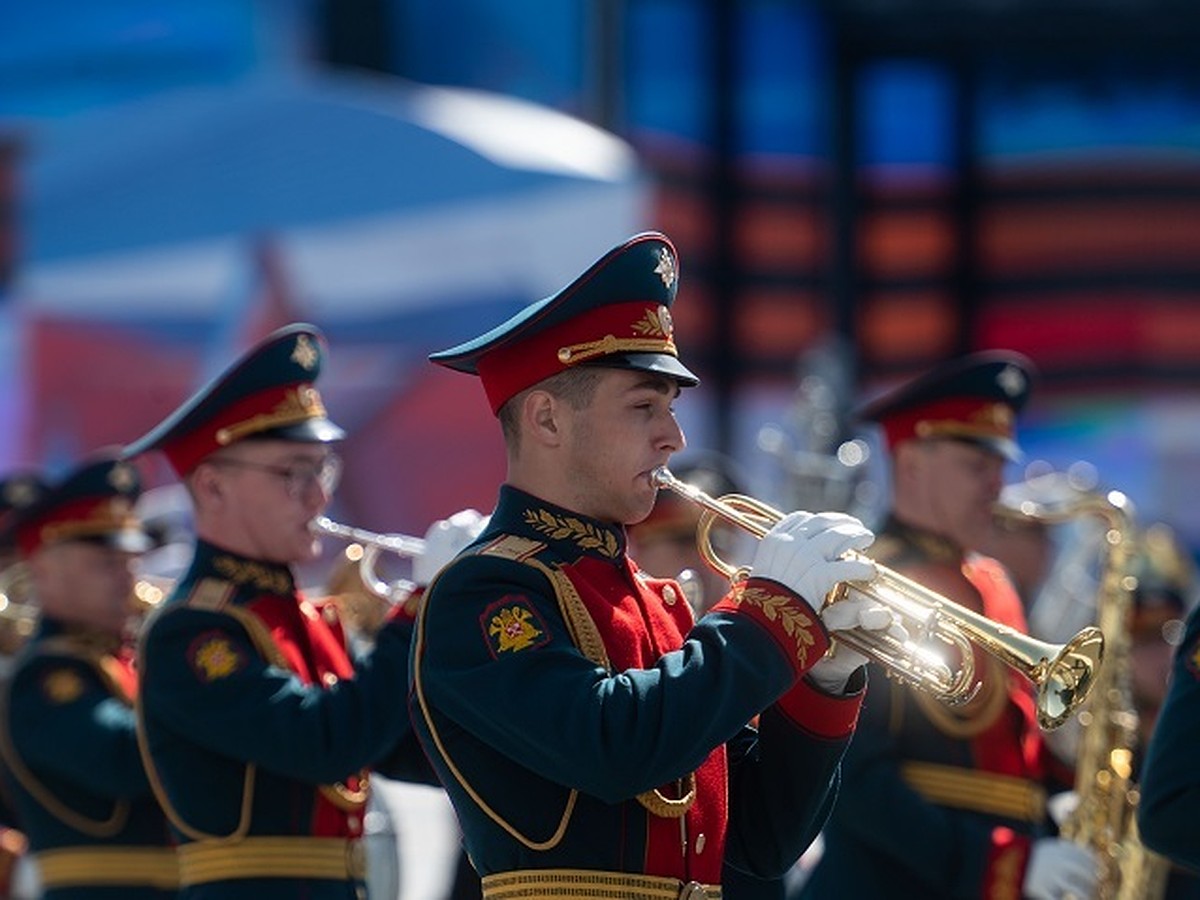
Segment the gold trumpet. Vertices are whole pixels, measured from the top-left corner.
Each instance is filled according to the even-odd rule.
[[[1096,627],[1086,627],[1063,646],[1042,642],[977,613],[876,562],[877,575],[871,582],[842,582],[823,601],[827,605],[855,595],[868,598],[891,610],[911,637],[904,642],[887,633],[855,629],[838,632],[837,640],[880,664],[893,678],[929,693],[944,702],[954,704],[967,702],[977,691],[972,646],[978,647],[1023,674],[1037,686],[1038,724],[1047,731],[1058,727],[1085,701],[1098,673],[1104,650],[1103,633]],[[697,529],[697,547],[706,564],[733,581],[746,577],[748,569],[722,560],[711,547],[710,532],[718,517],[761,539],[785,514],[753,497],[732,493],[715,498],[678,479],[664,466],[653,471],[651,478],[656,487],[669,489],[703,507]],[[934,640],[958,649],[959,664],[952,669],[929,643]]]
[[[23,562],[13,562],[0,572],[0,654],[14,654],[35,632],[40,615],[40,609],[32,600],[31,579],[27,565]]]
[[[384,551],[409,559],[421,556],[425,551],[425,543],[423,539],[401,534],[382,534],[336,522],[325,516],[319,516],[311,523],[314,531],[352,541],[362,549],[357,561],[361,578],[365,587],[373,593],[393,604],[404,602],[416,585],[402,578],[388,583],[377,575],[376,568],[379,554]]]

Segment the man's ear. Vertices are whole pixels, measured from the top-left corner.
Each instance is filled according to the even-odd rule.
[[[522,405],[522,413],[525,424],[525,432],[531,440],[546,446],[557,446],[563,439],[562,405],[559,400],[547,391],[534,389],[527,394]]]
[[[196,504],[208,507],[223,500],[225,492],[225,486],[218,473],[217,466],[211,465],[206,462],[201,462],[189,477],[190,491]]]

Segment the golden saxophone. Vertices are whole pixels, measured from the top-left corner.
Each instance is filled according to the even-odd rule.
[[[1053,506],[1030,501],[996,509],[1000,517],[1054,524],[1089,515],[1098,517],[1104,525],[1104,565],[1096,601],[1098,625],[1105,638],[1106,658],[1097,676],[1089,703],[1079,714],[1082,736],[1076,759],[1075,791],[1079,801],[1060,828],[1062,836],[1093,851],[1101,864],[1096,895],[1103,900],[1153,900],[1163,895],[1169,870],[1169,861],[1147,849],[1141,842],[1136,825],[1137,788],[1133,780],[1133,759],[1138,741],[1138,714],[1132,698],[1129,622],[1137,579],[1132,573],[1134,543],[1132,514],[1127,498],[1119,492],[1082,491],[1070,500]]]

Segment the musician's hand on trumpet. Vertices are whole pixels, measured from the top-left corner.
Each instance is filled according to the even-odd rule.
[[[869,581],[876,576],[875,564],[865,557],[841,558],[848,550],[864,550],[874,541],[874,535],[860,521],[846,514],[829,512],[816,514],[799,511],[787,514],[771,527],[759,542],[752,564],[752,574],[780,582],[802,596],[815,608],[820,608],[827,594],[841,581]]]
[[[456,556],[482,532],[490,518],[473,509],[466,509],[433,523],[425,534],[423,552],[414,558],[412,566],[413,579],[419,588],[427,586],[444,566]]]
[[[839,582],[852,581],[868,582],[876,577],[876,567],[869,558],[857,554],[845,556],[848,552],[865,550],[874,540],[874,534],[853,516],[833,512],[819,513],[793,512],[780,519],[760,540],[751,569],[753,575],[777,581],[804,597],[814,608],[821,610],[822,621],[835,640],[829,652],[808,672],[808,676],[827,693],[841,693],[854,671],[867,663],[867,656],[836,640],[838,630],[862,629],[873,631],[889,631],[900,641],[907,640],[907,634],[889,609],[869,598],[856,596],[822,607],[826,596]]]

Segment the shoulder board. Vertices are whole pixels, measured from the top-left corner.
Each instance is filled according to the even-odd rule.
[[[93,666],[103,655],[97,646],[71,635],[57,635],[32,644],[24,655],[28,660],[58,657],[63,658],[70,658]]]
[[[501,535],[477,550],[477,555],[491,556],[524,562],[535,556],[547,547],[546,543],[515,535]]]
[[[213,578],[206,578],[198,581],[184,601],[184,605],[197,609],[216,611],[224,608],[230,602],[235,590],[235,586],[232,582]]]

